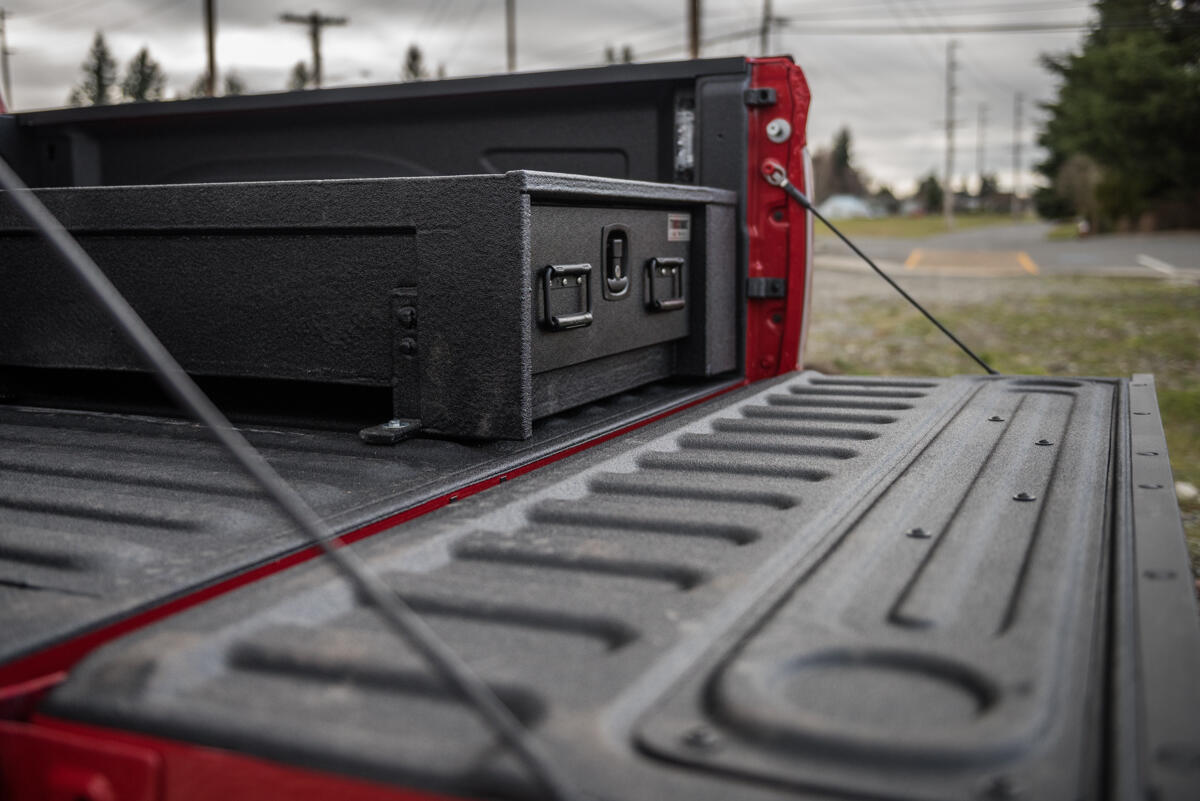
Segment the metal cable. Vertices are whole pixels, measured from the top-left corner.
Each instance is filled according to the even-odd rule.
[[[764,178],[770,183],[781,188],[794,200],[820,220],[875,271],[882,278],[932,323],[967,355],[977,363],[990,375],[996,375],[997,371],[992,368],[971,350],[918,302],[885,273],[861,250],[820,213],[800,190],[788,180],[786,172],[780,164],[768,160],[764,170]]]
[[[574,801],[581,797],[555,767],[543,747],[488,686],[382,579],[375,575],[353,551],[336,546],[334,534],[301,496],[282,478],[204,394],[75,239],[15,173],[4,158],[0,156],[0,188],[112,318],[120,331],[153,371],[161,384],[180,406],[207,427],[238,464],[314,545],[318,547],[355,589],[358,597],[374,608],[387,627],[418,651],[444,682],[461,697],[514,753],[548,794],[559,801]]]

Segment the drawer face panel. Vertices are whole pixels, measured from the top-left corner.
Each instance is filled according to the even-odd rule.
[[[534,205],[531,210],[531,297],[534,325],[532,348],[534,374],[685,337],[689,334],[688,307],[692,283],[703,269],[702,258],[694,258],[696,215],[685,208],[618,208]]]

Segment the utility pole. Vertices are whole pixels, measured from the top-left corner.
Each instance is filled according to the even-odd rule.
[[[700,56],[700,39],[701,35],[700,14],[700,0],[688,0],[689,26],[689,50],[691,59],[698,59]]]
[[[955,60],[955,49],[959,43],[952,38],[947,44],[946,95],[946,123],[945,184],[943,188],[943,211],[947,227],[954,228],[954,200],[953,185],[955,117],[954,102],[956,92],[955,79],[955,71],[957,67]]]
[[[288,13],[281,15],[280,21],[308,25],[313,55],[313,83],[316,88],[321,88],[323,79],[321,53],[321,37],[322,29],[327,26],[339,26],[346,25],[349,20],[345,17],[334,17],[324,16],[314,11],[307,15],[300,15]]]
[[[979,193],[982,194],[985,171],[985,150],[987,115],[987,103],[980,103],[978,109],[976,168],[979,184]]]
[[[11,52],[7,46],[6,31],[6,11],[0,7],[0,71],[2,75],[3,91],[0,106],[4,107],[8,112],[12,112],[15,107],[12,95],[9,56]]]
[[[515,20],[516,16],[515,5],[515,0],[505,0],[506,29],[507,72],[516,72],[517,64],[516,35]]]
[[[1013,164],[1011,212],[1014,217],[1018,216],[1020,212],[1020,204],[1018,196],[1021,166],[1021,152],[1023,97],[1022,93],[1016,92],[1014,102]]]
[[[770,47],[770,37],[771,27],[773,23],[772,6],[771,0],[764,0],[763,11],[760,32],[760,56],[768,56]]]
[[[210,97],[215,97],[217,89],[217,80],[215,50],[215,0],[205,0],[204,5],[207,59],[207,71],[205,77],[205,96]]]

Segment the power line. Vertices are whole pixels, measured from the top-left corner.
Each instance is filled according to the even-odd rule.
[[[788,34],[796,36],[878,36],[953,34],[1008,34],[1031,33],[1086,33],[1092,31],[1090,27],[1075,24],[1023,25],[989,25],[936,27],[924,26],[901,30],[893,26],[835,26],[831,25],[798,27],[791,18],[778,18],[779,24],[788,26]],[[757,26],[702,39],[701,45],[706,46],[756,36],[761,28]],[[642,53],[644,59],[678,53],[683,47],[675,45]],[[1151,25],[1118,26],[1126,30],[1142,30],[1153,29]],[[1200,26],[1181,26],[1189,29],[1193,28],[1200,29]]]
[[[460,26],[461,30],[460,36],[450,52],[455,53],[459,52],[467,39],[488,0],[478,0],[476,5],[469,15],[464,23]]]
[[[806,35],[849,35],[882,36],[912,34],[1006,34],[1029,33],[1087,33],[1094,29],[1090,25],[1067,22],[1057,23],[1027,23],[957,24],[936,25],[922,24],[912,26],[905,31],[889,26],[857,25],[827,25],[806,27],[794,32]],[[1158,30],[1153,24],[1109,24],[1108,29],[1133,30]],[[1200,29],[1200,25],[1180,24],[1181,29]],[[783,19],[784,24],[792,24],[792,19]]]
[[[937,24],[945,24],[945,15],[955,17],[989,15],[1025,15],[1033,13],[1066,12],[1086,12],[1091,6],[1077,1],[1058,5],[1036,4],[1009,4],[993,6],[960,6],[935,12],[927,5],[924,14]],[[789,14],[786,19],[795,22],[863,22],[865,13],[889,11],[892,4],[887,0],[874,0],[868,3],[852,5],[839,3],[833,11],[821,13],[804,12]],[[745,20],[745,15],[739,12],[727,11],[707,15],[709,19],[730,19],[734,17]]]
[[[917,38],[910,29],[903,15],[894,5],[892,0],[886,0],[888,10],[891,15],[900,25],[913,43],[915,52],[935,71],[940,73],[941,69],[930,55],[927,49],[925,41]]]
[[[155,4],[135,15],[128,16],[114,23],[106,22],[102,26],[105,31],[121,31],[133,27],[140,27],[140,23],[182,4],[186,0],[162,0],[162,2]]]
[[[19,15],[23,20],[43,20],[65,14],[70,14],[85,8],[95,11],[100,6],[112,4],[111,0],[107,3],[98,3],[93,0],[81,0],[81,2],[75,3],[69,6],[49,9],[30,13],[26,12],[20,12]]]

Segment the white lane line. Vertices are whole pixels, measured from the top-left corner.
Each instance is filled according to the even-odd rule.
[[[1177,268],[1168,263],[1145,254],[1139,254],[1136,259],[1139,265],[1151,269],[1169,276],[1173,276],[1177,273]]]

